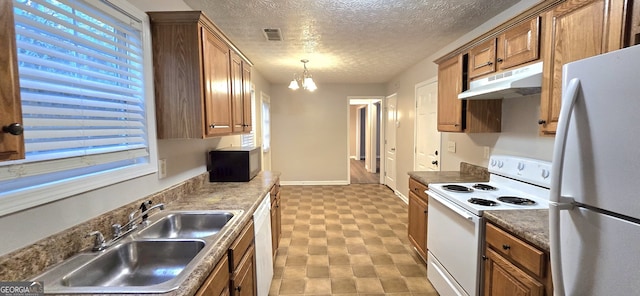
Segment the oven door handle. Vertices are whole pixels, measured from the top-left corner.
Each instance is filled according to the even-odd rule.
[[[470,221],[473,221],[475,216],[464,210],[459,207],[453,203],[441,197],[436,194],[430,193],[430,195],[428,191],[428,196],[432,198],[454,212],[455,213]]]

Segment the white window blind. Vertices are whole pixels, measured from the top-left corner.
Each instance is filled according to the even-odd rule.
[[[263,95],[262,110],[262,147],[264,152],[270,152],[270,140],[271,136],[270,119],[270,102],[269,98]]]
[[[22,104],[26,160],[0,163],[0,194],[58,181],[115,169],[149,163],[148,123],[146,111],[142,21],[105,1],[43,0],[13,0],[18,57],[20,89]]]
[[[251,101],[251,124],[253,128],[252,128],[251,132],[246,134],[242,134],[241,140],[243,142],[241,143],[242,147],[255,147],[256,145],[255,133],[256,125],[256,121],[255,100],[255,91],[252,89],[250,93]]]

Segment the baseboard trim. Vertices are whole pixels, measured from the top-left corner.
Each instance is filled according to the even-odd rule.
[[[396,190],[394,190],[395,195],[399,197],[398,198],[402,200],[405,204],[408,204],[408,198],[405,196],[400,192]]]
[[[347,180],[336,180],[334,181],[281,181],[280,184],[284,186],[291,185],[298,185],[296,186],[304,185],[302,186],[311,185],[349,185],[349,181]]]

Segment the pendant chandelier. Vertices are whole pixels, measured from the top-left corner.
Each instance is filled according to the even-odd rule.
[[[312,78],[312,76],[307,69],[306,64],[310,61],[307,59],[302,59],[301,61],[303,64],[304,69],[302,75],[297,74],[299,73],[294,73],[294,77],[289,86],[290,89],[295,90],[302,88],[312,92],[318,88]]]

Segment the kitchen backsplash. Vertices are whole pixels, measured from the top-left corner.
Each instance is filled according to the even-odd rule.
[[[489,178],[489,173],[487,168],[480,166],[479,166],[464,162],[460,162],[460,172],[478,176],[480,179],[484,179],[488,180]]]

